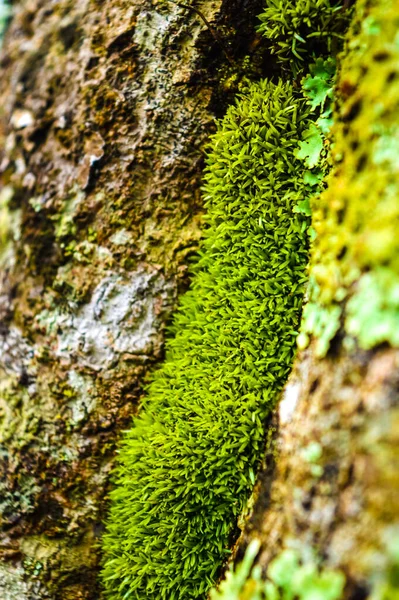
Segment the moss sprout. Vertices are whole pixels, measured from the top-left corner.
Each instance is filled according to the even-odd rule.
[[[350,17],[350,11],[342,0],[267,0],[265,9],[260,16],[261,24],[258,29],[269,41],[271,52],[275,54],[279,62],[288,70],[293,70],[295,74],[303,70],[305,58],[308,62],[310,56],[319,57],[323,55],[334,55],[338,49]]]
[[[174,321],[164,364],[155,374],[140,412],[121,447],[115,488],[112,494],[111,512],[104,541],[105,559],[103,578],[108,598],[183,600],[203,598],[228,554],[235,521],[242,511],[255,480],[255,474],[264,441],[264,423],[289,373],[293,357],[306,275],[309,217],[292,209],[308,193],[299,174],[303,166],[295,154],[299,141],[311,120],[306,100],[294,92],[291,84],[263,82],[250,85],[228,111],[213,138],[208,156],[204,191],[207,213],[205,234],[191,289],[183,298]]]

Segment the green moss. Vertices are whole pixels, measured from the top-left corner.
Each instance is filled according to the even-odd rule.
[[[398,179],[399,99],[399,6],[387,0],[363,1],[356,4],[356,17],[345,49],[338,86],[340,101],[335,115],[333,159],[334,167],[327,181],[328,187],[314,203],[313,224],[317,234],[312,255],[310,297],[310,303],[305,307],[302,344],[310,333],[319,340],[317,350],[319,355],[325,355],[340,326],[344,325],[347,333],[357,338],[359,345],[368,349],[383,342],[398,346],[399,302],[397,284],[399,273],[399,183]]]
[[[303,169],[295,154],[300,138],[311,122],[305,99],[296,95],[291,84],[265,82],[251,85],[229,110],[213,139],[207,161],[204,194],[208,213],[201,255],[197,265],[191,290],[183,297],[172,328],[173,337],[167,343],[166,361],[154,377],[141,411],[122,443],[115,488],[111,495],[111,512],[104,541],[105,561],[103,577],[108,598],[126,598],[193,599],[202,598],[212,583],[228,552],[235,521],[242,511],[254,482],[254,476],[264,442],[264,421],[289,373],[292,362],[306,276],[308,217],[292,210],[308,192],[297,172]]]
[[[318,58],[303,82],[303,94],[288,82],[250,84],[227,114],[211,142],[205,177],[206,226],[199,260],[195,268],[191,290],[183,297],[172,326],[164,365],[154,376],[141,410],[122,444],[104,546],[103,581],[108,599],[123,599],[200,600],[212,584],[227,555],[253,484],[264,441],[264,423],[290,373],[306,280],[311,197],[320,189],[328,166],[329,143],[326,138],[331,122],[335,60]],[[340,14],[339,23],[329,25],[321,14],[307,49],[330,51],[348,16]],[[327,6],[336,19],[338,7]],[[327,3],[316,2],[317,8],[326,8]],[[294,61],[294,73],[301,69]]]
[[[335,54],[349,20],[351,11],[344,7],[344,2],[340,0],[267,0],[265,9],[260,16],[261,23],[259,30],[269,41],[271,51],[275,54],[282,65],[289,70],[293,70],[295,74],[303,70],[305,58],[307,62],[311,56],[330,55]]]
[[[269,564],[266,579],[262,579],[260,566],[256,566],[252,569],[253,563],[259,548],[259,543],[255,539],[249,546],[242,563],[237,566],[235,570],[231,568],[218,590],[211,590],[210,600],[294,600],[338,600],[342,597],[345,581],[344,574],[336,570],[320,569],[314,560],[301,565],[300,557],[295,550],[284,550]]]

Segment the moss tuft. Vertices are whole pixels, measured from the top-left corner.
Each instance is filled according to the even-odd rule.
[[[288,376],[292,362],[305,282],[308,251],[307,234],[309,216],[293,210],[308,192],[298,172],[304,169],[296,154],[299,141],[311,122],[307,100],[294,92],[291,84],[263,82],[250,85],[228,111],[213,138],[207,161],[204,190],[207,214],[203,246],[191,289],[183,298],[172,328],[173,337],[167,342],[166,361],[154,376],[140,414],[127,434],[121,448],[115,488],[111,495],[111,510],[104,542],[105,560],[103,578],[108,598],[186,600],[204,598],[227,554],[235,521],[242,511],[254,483],[257,464],[264,442],[264,422]]]
[[[307,62],[312,55],[316,57],[335,54],[347,25],[349,21],[351,11],[344,7],[345,3],[341,0],[267,0],[265,9],[260,16],[261,24],[258,29],[269,41],[271,52],[276,55],[279,62],[289,70],[293,70],[295,74],[303,70],[305,58]]]

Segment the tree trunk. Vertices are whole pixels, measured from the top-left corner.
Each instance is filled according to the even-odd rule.
[[[198,245],[201,215],[200,184],[204,147],[217,114],[222,114],[232,92],[222,81],[236,74],[232,65],[248,54],[255,39],[255,24],[261,3],[254,0],[200,0],[195,12],[173,2],[104,0],[62,1],[22,0],[16,5],[1,57],[1,91],[0,304],[0,351],[1,535],[0,596],[3,600],[98,599],[98,543],[106,506],[105,497],[118,437],[136,411],[147,373],[162,356],[164,329],[180,291],[187,286],[187,264]]]
[[[326,568],[340,569],[346,576],[345,599],[353,600],[371,598],[387,600],[397,596],[371,595],[372,589],[384,588],[396,563],[389,550],[397,541],[397,501],[398,479],[397,462],[398,444],[398,376],[399,352],[384,347],[374,351],[347,352],[341,346],[329,357],[321,359],[316,356],[313,348],[301,353],[286,388],[272,429],[264,462],[252,499],[252,507],[238,545],[240,557],[250,538],[258,538],[263,542],[259,562],[265,569],[270,561],[283,548],[294,548],[305,563],[310,560],[322,561]]]
[[[201,222],[201,175],[205,145],[218,117],[233,98],[245,55],[252,54],[252,68],[262,74],[273,69],[255,34],[256,17],[264,3],[257,0],[199,0],[195,10],[171,0],[101,0],[20,0],[16,5],[1,57],[0,321],[0,600],[98,600],[99,541],[107,505],[106,496],[118,438],[137,410],[149,372],[161,358],[165,328],[180,293],[188,286],[188,262],[198,246]],[[287,543],[300,548],[304,557],[316,548],[328,565],[344,569],[348,582],[345,597],[360,600],[367,597],[371,583],[389,567],[384,544],[395,518],[397,483],[393,461],[397,445],[398,352],[386,345],[369,351],[348,348],[337,339],[326,358],[317,357],[313,345],[300,353],[269,432],[265,457],[238,548],[238,556],[253,535],[264,542],[260,562],[264,567]]]

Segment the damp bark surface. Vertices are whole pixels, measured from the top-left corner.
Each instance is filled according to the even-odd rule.
[[[201,223],[201,177],[205,144],[214,127],[214,116],[221,116],[233,96],[246,54],[263,76],[270,67],[258,53],[255,25],[263,3],[256,0],[198,0],[193,11],[183,4],[158,0],[79,0],[19,0],[0,57],[0,600],[100,600],[98,583],[99,547],[117,441],[137,410],[150,372],[162,358],[165,329],[180,293],[188,286],[188,263],[198,247]],[[259,563],[264,567],[284,547],[296,547],[304,561],[316,550],[324,564],[343,570],[347,577],[345,599],[366,599],[373,583],[389,569],[385,541],[393,536],[398,482],[394,461],[398,443],[398,352],[384,345],[369,351],[345,348],[338,335],[326,358],[317,358],[313,346],[299,354],[278,411],[269,425],[267,450],[248,513],[238,525],[243,531],[236,549],[239,557],[251,536],[263,540]]]
[[[324,359],[319,359],[312,348],[300,353],[271,426],[263,466],[259,474],[251,505],[235,552],[240,557],[250,539],[256,538],[263,542],[258,560],[265,572],[270,561],[284,548],[295,549],[305,564],[314,560],[328,568],[339,569],[346,576],[345,600],[386,597],[377,595],[389,579],[393,564],[388,548],[397,540],[398,439],[399,357],[397,350],[383,347],[371,351],[355,350],[348,352],[338,340],[333,351]]]
[[[231,82],[239,77],[240,61],[257,46],[255,26],[261,3],[249,0],[200,0],[195,11],[173,2],[103,0],[60,1],[22,0],[16,3],[1,55],[0,106],[1,189],[0,198],[0,596],[4,600],[98,600],[99,541],[107,505],[107,493],[117,440],[137,410],[149,370],[162,358],[164,333],[178,296],[188,285],[188,263],[198,247],[201,218],[201,175],[205,145],[217,115],[222,115],[233,94]]]

